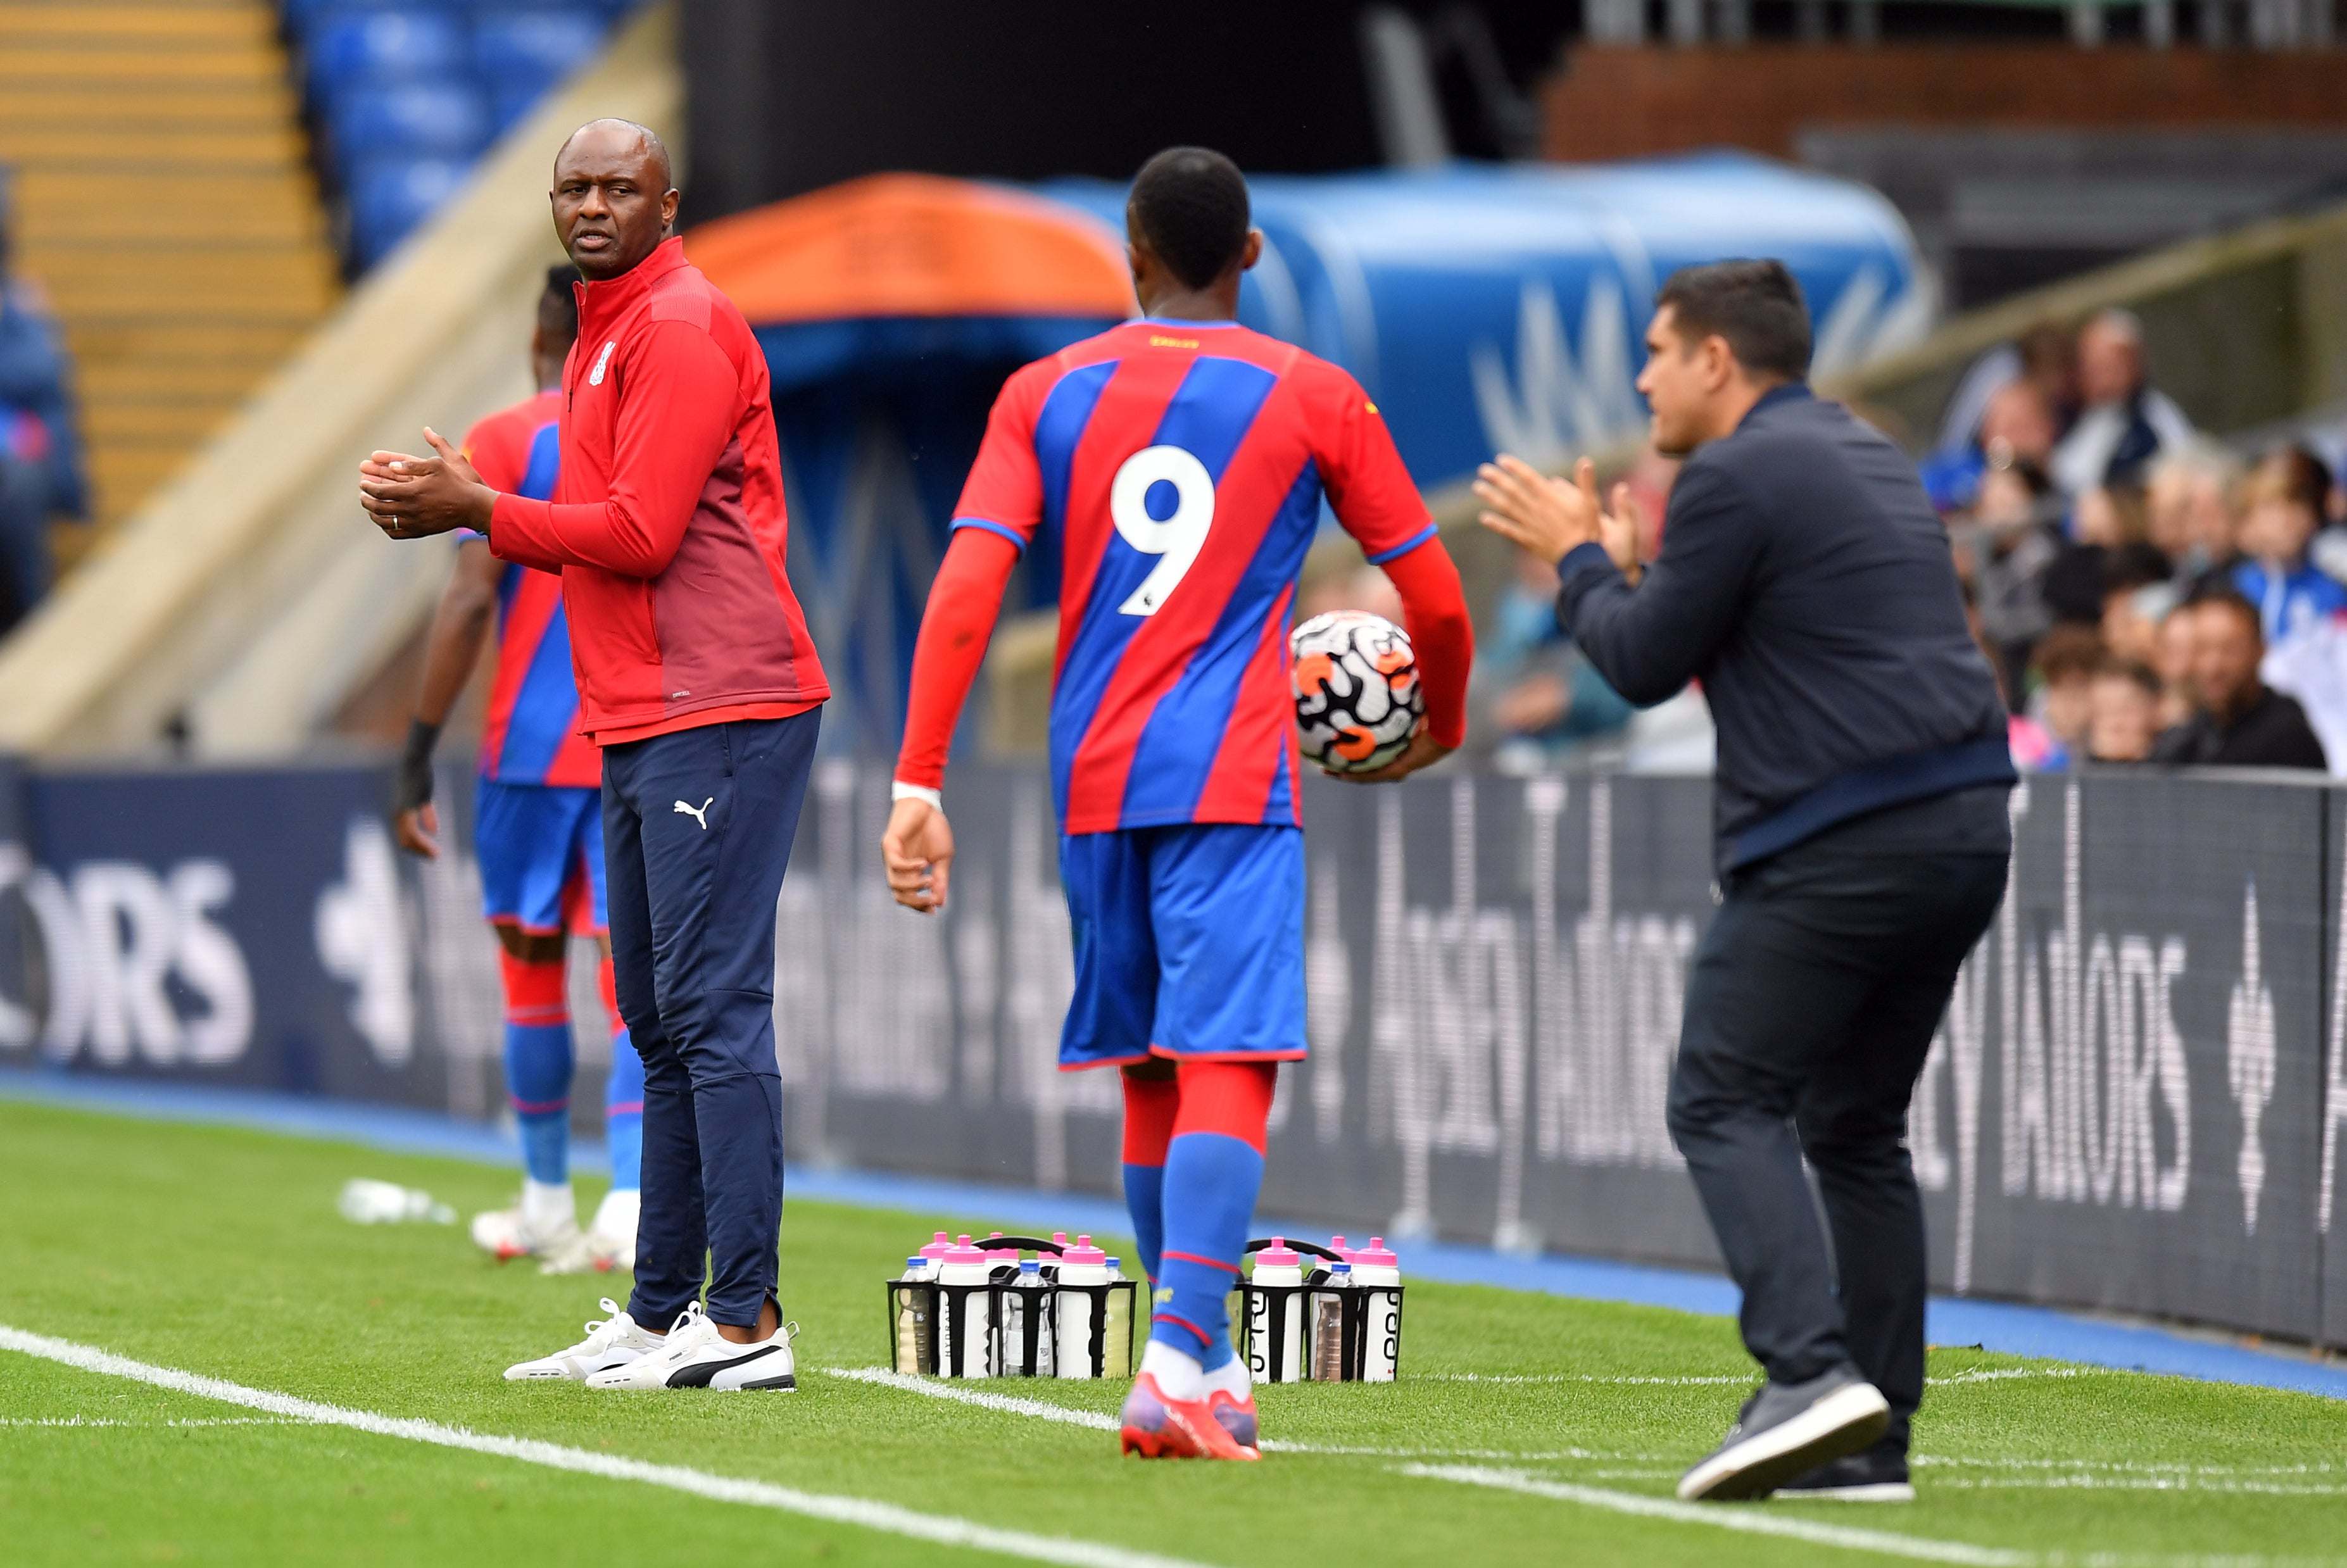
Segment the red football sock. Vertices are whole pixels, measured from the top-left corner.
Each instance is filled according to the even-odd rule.
[[[1179,1107],[1172,1129],[1173,1135],[1202,1132],[1219,1132],[1245,1142],[1259,1154],[1266,1152],[1268,1116],[1276,1084],[1276,1061],[1184,1061],[1178,1066]]]

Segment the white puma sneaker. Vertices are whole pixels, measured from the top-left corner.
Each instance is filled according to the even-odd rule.
[[[784,1324],[768,1339],[744,1345],[725,1340],[697,1301],[681,1314],[661,1348],[588,1377],[588,1388],[610,1391],[705,1387],[718,1390],[794,1390],[794,1363],[790,1341],[798,1332],[796,1323]]]
[[[605,1319],[586,1322],[587,1337],[579,1343],[543,1358],[517,1364],[504,1371],[506,1380],[562,1379],[580,1382],[600,1372],[624,1366],[664,1347],[665,1337],[645,1331],[610,1297],[601,1299],[600,1307],[611,1316]]]

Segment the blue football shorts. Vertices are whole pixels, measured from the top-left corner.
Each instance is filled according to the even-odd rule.
[[[1076,982],[1061,1043],[1060,1067],[1071,1070],[1132,1062],[1153,1055],[1190,1060],[1298,1060],[1307,1054],[1304,941],[1305,864],[1303,834],[1297,827],[1193,823],[1061,836],[1060,860],[1072,926]]]
[[[602,935],[608,927],[600,789],[511,784],[484,779],[477,783],[474,844],[483,883],[485,914],[492,923],[514,925],[526,933]]]

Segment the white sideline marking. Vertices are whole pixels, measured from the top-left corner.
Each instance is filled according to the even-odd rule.
[[[835,1377],[952,1402],[1106,1431],[1121,1430],[1116,1417],[1016,1396],[1007,1395],[877,1368],[819,1368],[810,1369]],[[1266,1440],[1260,1446],[1265,1451],[1375,1458],[1440,1458],[1524,1460],[1648,1459],[1661,1456],[1626,1455],[1573,1449],[1537,1452],[1342,1446]]]
[[[991,1526],[948,1515],[924,1513],[876,1501],[803,1491],[766,1482],[727,1477],[679,1466],[656,1464],[532,1440],[481,1434],[425,1419],[392,1417],[331,1405],[123,1358],[100,1349],[0,1325],[0,1347],[100,1375],[118,1377],[292,1419],[503,1458],[558,1470],[657,1485],[716,1501],[764,1507],[946,1545],[964,1547],[1072,1568],[1202,1568],[1183,1560],[1106,1544]]]
[[[112,1428],[154,1430],[158,1429],[298,1425],[303,1423],[279,1417],[194,1419],[167,1419],[154,1421],[76,1416],[67,1417],[26,1418],[0,1418],[0,1427],[36,1428]]]
[[[1697,1504],[1543,1480],[1520,1471],[1477,1467],[1412,1464],[1396,1467],[1400,1474],[1450,1481],[1565,1501],[1633,1515],[1801,1540],[1811,1543],[1979,1568],[2281,1568],[2285,1564],[2331,1564],[2336,1558],[2274,1558],[2257,1553],[2168,1555],[2103,1553],[2030,1553],[1820,1522],[1752,1504]]]
[[[1105,1431],[1120,1430],[1119,1419],[1106,1414],[938,1381],[880,1368],[813,1368],[835,1377],[972,1406]]]
[[[1722,1375],[1613,1375],[1571,1374],[1523,1375],[1467,1373],[1414,1373],[1411,1381],[1450,1381],[1494,1384],[1574,1384],[1662,1386],[1758,1385],[1758,1371],[1746,1374]],[[1933,1387],[2020,1378],[2059,1378],[2108,1375],[2111,1369],[2063,1368],[2020,1368],[1981,1369],[1927,1378],[1927,1384]]]
[[[1796,1539],[1817,1544],[1981,1568],[2031,1568],[2042,1561],[2035,1554],[1867,1529],[1835,1525],[1741,1506],[1703,1505],[1543,1480],[1518,1471],[1474,1467],[1411,1464],[1399,1467],[1401,1473],[1545,1497],[1628,1514],[1734,1531]]]
[[[2199,1464],[2186,1460],[2120,1460],[2077,1458],[2024,1458],[1923,1455],[1910,1460],[1916,1466],[1951,1466],[2048,1471],[2107,1471],[2149,1474],[2187,1474],[2214,1476],[2296,1476],[2336,1473],[2342,1467],[2325,1461],[2303,1461],[2293,1464],[2247,1466]]]

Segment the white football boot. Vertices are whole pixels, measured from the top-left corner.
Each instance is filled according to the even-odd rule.
[[[600,1372],[625,1366],[662,1348],[666,1340],[661,1336],[645,1332],[616,1302],[607,1297],[600,1303],[610,1317],[586,1322],[587,1338],[552,1355],[510,1366],[503,1375],[507,1381],[551,1379],[582,1381]]]
[[[606,1194],[588,1228],[564,1248],[546,1255],[539,1272],[548,1275],[632,1269],[635,1259],[635,1239],[641,1196],[636,1190],[612,1190]]]
[[[791,1340],[798,1331],[795,1323],[784,1324],[768,1339],[745,1345],[725,1340],[697,1302],[687,1307],[659,1349],[589,1376],[586,1384],[591,1389],[618,1390],[704,1388],[719,1390],[792,1390],[796,1388]]]
[[[553,1256],[570,1246],[580,1235],[569,1184],[549,1184],[526,1180],[520,1200],[513,1208],[478,1213],[471,1222],[470,1232],[475,1244],[502,1262],[528,1255]]]

